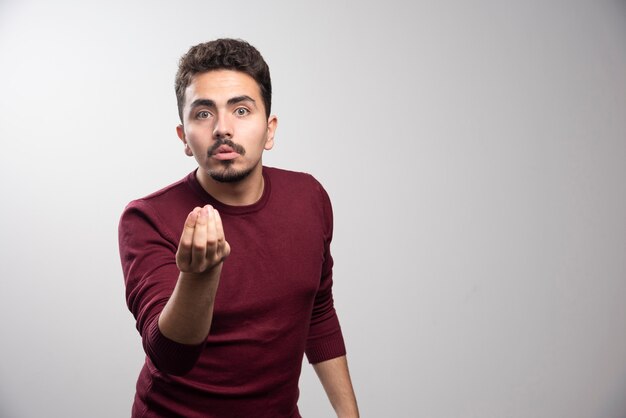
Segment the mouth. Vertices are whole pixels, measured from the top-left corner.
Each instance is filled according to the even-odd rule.
[[[225,160],[231,160],[236,158],[241,155],[235,149],[228,145],[221,145],[210,155],[215,159],[224,161]]]

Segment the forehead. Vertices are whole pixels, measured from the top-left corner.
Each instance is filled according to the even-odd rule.
[[[194,75],[190,84],[186,89],[185,94],[186,104],[200,98],[214,100],[215,102],[226,101],[230,98],[243,95],[247,95],[256,100],[261,100],[261,95],[260,88],[255,80],[249,75],[240,71],[230,70],[214,70]]]

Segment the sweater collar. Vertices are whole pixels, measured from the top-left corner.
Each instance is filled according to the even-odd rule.
[[[200,197],[202,201],[213,206],[221,214],[228,214],[237,215],[256,212],[262,209],[266,204],[269,199],[271,192],[271,183],[267,168],[263,166],[262,171],[264,182],[263,194],[258,201],[250,205],[236,206],[224,204],[215,198],[204,189],[199,182],[196,175],[196,170],[192,171],[186,178],[186,182],[196,194]]]

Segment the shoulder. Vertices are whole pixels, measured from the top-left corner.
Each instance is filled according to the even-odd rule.
[[[271,185],[271,192],[277,202],[288,205],[298,213],[306,214],[317,213],[325,223],[332,224],[332,205],[328,194],[320,182],[311,174],[269,167],[264,167],[264,173],[269,178]]]
[[[193,207],[198,205],[198,199],[189,176],[193,176],[193,172],[180,180],[145,196],[131,201],[124,209],[120,219],[120,230],[125,229],[134,229],[139,224],[149,224],[153,228],[159,230],[164,234],[173,236],[177,236],[176,224],[182,225],[187,214]]]
[[[132,210],[137,210],[148,211],[152,210],[161,211],[181,203],[193,196],[191,181],[191,177],[194,173],[192,172],[183,178],[175,182],[149,194],[131,201],[126,207],[125,211]]]
[[[319,181],[310,174],[309,173],[293,171],[271,167],[264,167],[264,172],[269,178],[272,184],[272,187],[276,186],[283,190],[297,190],[306,192],[314,191],[318,192],[323,190],[323,188]]]

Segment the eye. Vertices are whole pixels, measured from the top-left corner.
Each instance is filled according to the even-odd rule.
[[[237,116],[244,116],[250,113],[250,112],[247,108],[243,107],[240,107],[236,109],[235,112]]]
[[[207,111],[201,111],[197,113],[196,116],[197,119],[206,119],[210,117],[210,113]]]

